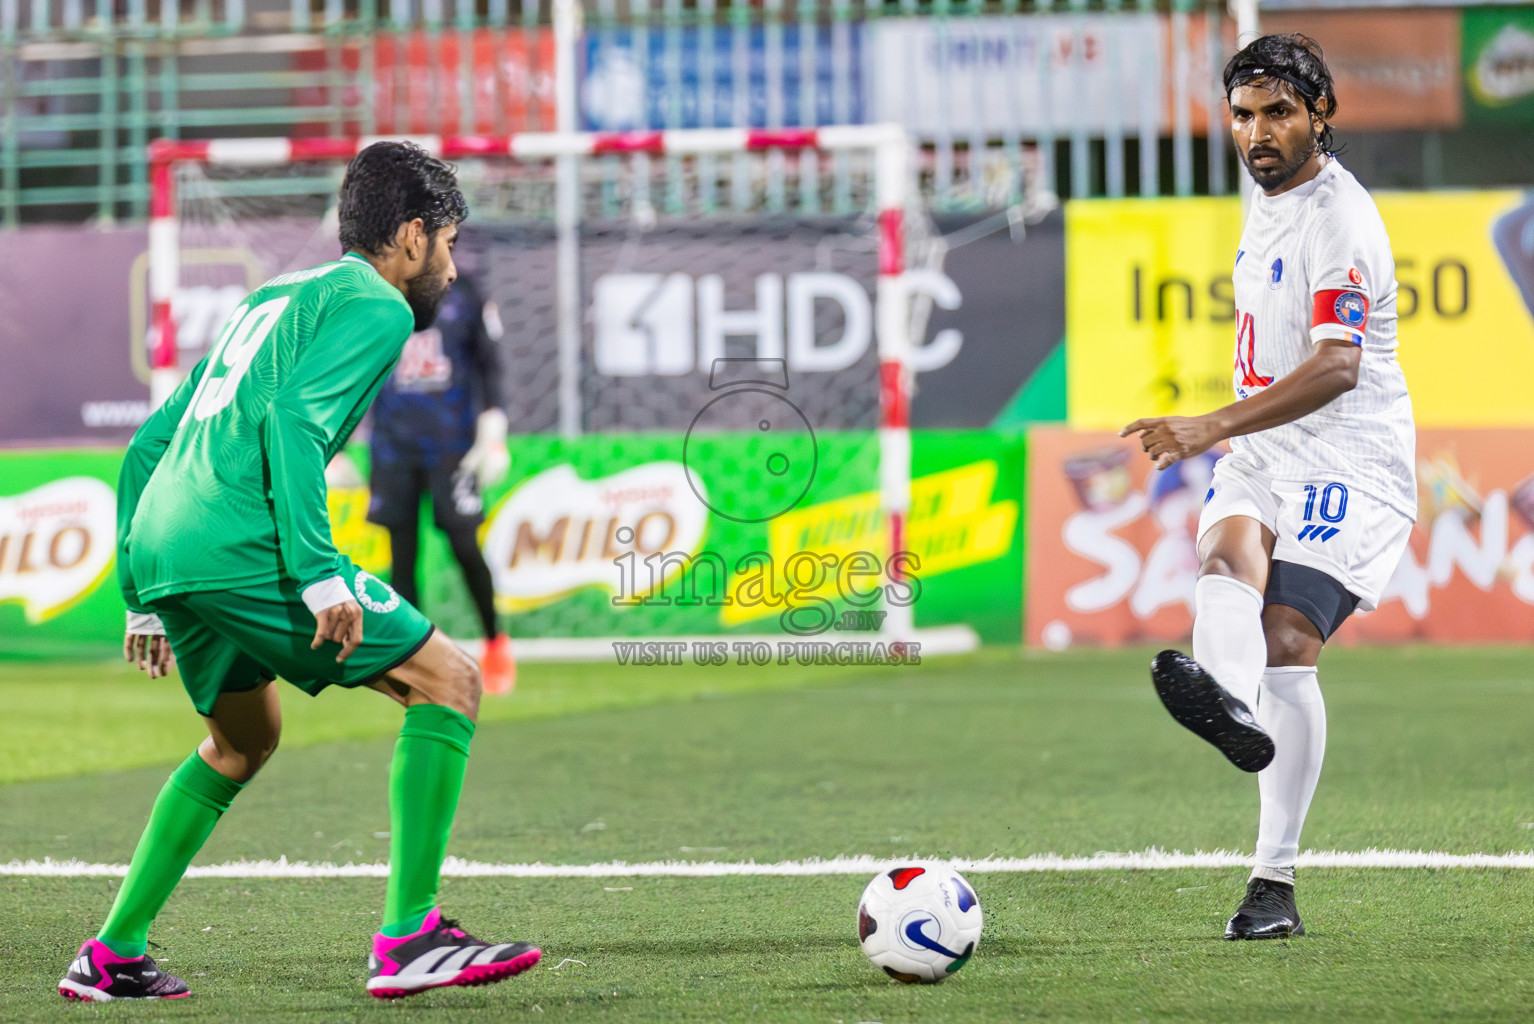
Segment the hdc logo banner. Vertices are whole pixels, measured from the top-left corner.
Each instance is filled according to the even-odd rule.
[[[681,273],[616,273],[599,276],[593,286],[594,361],[597,372],[610,376],[679,376],[694,372],[704,373],[729,352],[729,336],[754,338],[755,359],[787,359],[787,368],[793,372],[833,373],[851,368],[870,352],[874,339],[874,302],[857,277],[834,272],[766,273],[755,276],[753,305],[727,309],[725,279],[719,274],[690,275]],[[912,270],[901,277],[910,296],[929,298],[938,309],[957,310],[963,299],[953,279],[937,270]],[[958,329],[940,330],[929,342],[919,338],[909,362],[920,373],[946,367],[958,354],[964,338]],[[840,324],[839,333],[817,331],[818,304],[833,306]]]

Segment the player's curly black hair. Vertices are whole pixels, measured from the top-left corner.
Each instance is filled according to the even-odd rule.
[[[1298,33],[1261,36],[1236,53],[1224,67],[1223,82],[1227,98],[1235,87],[1263,80],[1281,80],[1289,83],[1307,106],[1308,110],[1322,119],[1323,124],[1317,143],[1320,151],[1329,154],[1336,153],[1330,120],[1336,115],[1338,107],[1332,75],[1326,65],[1322,48],[1314,39]]]
[[[429,238],[445,226],[462,222],[468,215],[467,203],[457,185],[455,170],[412,142],[384,141],[367,146],[350,162],[341,185],[339,201],[339,238],[343,251],[359,250],[377,255],[393,245],[399,226],[420,217]]]

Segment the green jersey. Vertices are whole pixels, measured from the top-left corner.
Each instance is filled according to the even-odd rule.
[[[330,534],[324,473],[391,372],[413,328],[414,316],[405,298],[362,257],[350,253],[337,261],[272,279],[248,297],[223,326],[205,359],[134,435],[119,480],[118,573],[125,600],[134,611],[165,595],[248,586],[287,578],[302,588],[338,574],[342,564]]]

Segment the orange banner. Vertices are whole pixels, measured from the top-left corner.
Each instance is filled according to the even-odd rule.
[[[552,32],[538,28],[381,32],[339,46],[339,67],[356,85],[337,90],[319,85],[294,89],[294,103],[301,106],[343,105],[354,111],[362,104],[371,102],[375,134],[475,134],[498,135],[534,130],[553,131],[556,125],[554,85],[554,42]],[[318,71],[329,69],[333,58],[328,51],[296,52],[293,65],[299,70]],[[293,135],[331,135],[336,127],[325,121],[296,125]],[[358,76],[369,60],[373,69],[371,87]],[[363,130],[354,120],[342,125],[346,133]],[[463,102],[471,103],[472,116],[466,119],[461,114]]]
[[[1459,127],[1463,121],[1461,87],[1461,11],[1406,9],[1389,11],[1264,11],[1261,29],[1266,33],[1304,33],[1320,43],[1333,78],[1339,106],[1335,126],[1342,131],[1416,130]],[[1215,19],[1220,35],[1217,55],[1209,52],[1209,19],[1203,14],[1163,16],[1163,67],[1185,69],[1191,131],[1199,137],[1207,134],[1211,108],[1220,131],[1229,132],[1229,110],[1220,89],[1224,63],[1236,49],[1236,25],[1231,18]],[[1174,124],[1174,88],[1168,78],[1163,125]]]
[[[1322,47],[1333,76],[1339,109],[1335,123],[1340,130],[1377,131],[1459,127],[1463,120],[1459,78],[1461,62],[1461,11],[1407,9],[1389,11],[1264,11],[1261,28],[1268,33],[1301,32],[1315,39]]]
[[[1417,434],[1419,516],[1409,549],[1387,587],[1378,610],[1343,627],[1344,638],[1365,641],[1424,641],[1436,643],[1534,640],[1534,429],[1423,429]]]
[[[379,133],[426,133],[459,134],[465,127],[460,113],[465,79],[464,43],[470,41],[467,85],[472,89],[473,133],[502,134],[521,130],[555,130],[553,34],[547,31],[475,29],[470,34],[451,30],[440,34],[415,31],[406,36],[379,34],[376,47],[374,104]]]
[[[1198,518],[1215,459],[1213,454],[1180,464],[1163,473],[1153,471],[1137,445],[1110,433],[1038,428],[1030,436],[1028,559],[1025,640],[1030,644],[1060,650],[1071,646],[1185,641],[1190,634],[1198,561],[1194,545]],[[1534,640],[1534,429],[1424,429],[1418,435],[1420,510],[1409,553],[1403,558],[1374,613],[1356,615],[1337,633],[1336,642],[1497,642]]]

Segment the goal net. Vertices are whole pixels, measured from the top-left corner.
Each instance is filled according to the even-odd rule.
[[[786,444],[810,447],[817,473],[877,498],[868,521],[881,558],[903,549],[909,486],[910,337],[919,336],[933,299],[905,286],[907,269],[937,268],[943,252],[908,184],[907,143],[898,128],[859,126],[778,132],[690,131],[612,135],[566,133],[495,138],[416,139],[455,165],[471,211],[455,252],[459,270],[495,306],[501,326],[502,390],[517,454],[536,463],[541,453],[591,451],[597,440],[615,453],[688,437],[693,458],[713,459],[729,471],[731,495],[699,494],[711,512],[711,543],[743,522],[764,524],[795,504],[800,478],[773,465],[756,437],[780,398],[796,412]],[[249,291],[271,277],[338,256],[334,200],[346,163],[365,140],[231,140],[155,144],[149,339],[157,399],[205,352],[223,321]],[[555,566],[546,585],[570,599],[549,601],[497,575],[497,593],[525,636],[577,636],[608,616],[614,596],[601,586],[581,598],[583,576]],[[577,546],[574,526],[555,522],[504,540],[509,560]],[[333,480],[332,517],[358,524],[354,550],[386,565],[388,548],[362,526],[363,512]],[[432,573],[429,550],[422,597],[434,614],[463,608],[457,572]],[[629,617],[631,636],[694,631],[697,616],[672,607]],[[884,631],[910,632],[910,608],[890,605]],[[658,536],[633,541],[642,556]]]

